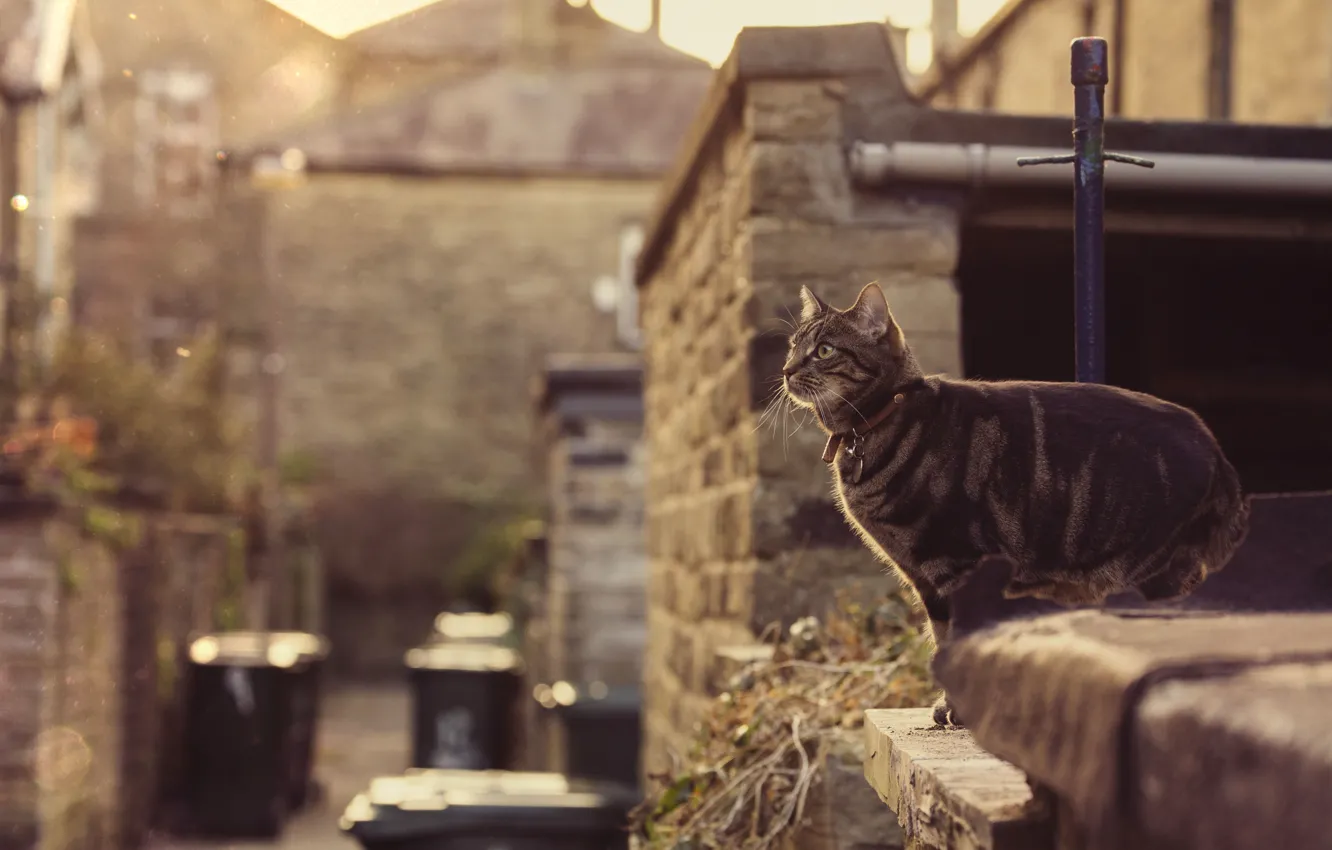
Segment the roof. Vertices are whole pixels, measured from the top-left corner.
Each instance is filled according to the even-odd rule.
[[[347,41],[369,58],[442,59],[471,68],[387,102],[358,107],[282,133],[250,153],[272,153],[293,147],[301,150],[310,171],[576,175],[656,177],[668,170],[714,74],[709,64],[668,47],[652,34],[628,31],[600,17],[590,6],[574,7],[565,0],[442,0],[353,35]],[[541,15],[555,30],[556,51],[534,62],[521,61],[512,26],[522,15]]]
[[[25,99],[42,96],[56,90],[63,76],[71,40],[77,0],[48,0],[42,4],[34,0],[0,0],[0,94],[10,99]]]
[[[271,151],[295,147],[303,151],[310,170],[566,174],[654,176],[667,170],[706,91],[711,73],[626,67],[611,75],[598,68],[537,69],[501,66],[384,104],[342,113],[290,133],[264,148]]]
[[[563,0],[439,0],[433,3],[353,34],[346,41],[367,56],[421,59],[440,58],[482,60],[496,59],[501,55],[509,37],[509,22],[520,14],[522,5],[547,3],[550,7],[544,10],[558,27],[597,38],[596,52],[598,65],[664,66],[701,69],[710,68],[705,62],[669,47],[652,34],[630,31],[601,18],[590,5],[576,7]]]

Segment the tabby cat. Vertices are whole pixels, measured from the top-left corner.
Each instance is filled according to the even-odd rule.
[[[1135,588],[1147,601],[1183,596],[1227,563],[1248,532],[1249,508],[1236,473],[1206,425],[1193,411],[1148,395],[1097,384],[967,381],[923,375],[879,285],[871,282],[848,310],[832,308],[803,286],[803,309],[783,371],[785,392],[796,405],[812,410],[829,439],[823,460],[832,466],[841,511],[869,548],[911,582],[927,614],[936,647],[949,636],[950,595],[985,558],[1003,558],[1012,566],[1004,596],[1048,599],[1066,605],[1098,605],[1109,595]],[[939,725],[962,725],[944,695],[934,709]]]

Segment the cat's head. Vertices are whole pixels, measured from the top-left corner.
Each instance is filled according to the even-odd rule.
[[[802,311],[798,325],[790,337],[790,350],[783,369],[784,389],[796,405],[813,410],[826,430],[843,433],[876,411],[866,408],[884,404],[902,384],[921,376],[916,362],[877,282],[863,287],[854,305],[842,311],[827,305],[807,287],[801,287]]]

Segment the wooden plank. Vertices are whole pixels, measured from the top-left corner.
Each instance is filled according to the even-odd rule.
[[[881,798],[895,812],[912,846],[937,850],[1040,850],[1053,847],[1053,820],[1046,809],[1035,802],[1024,772],[981,749],[967,731],[942,729],[933,724],[931,708],[914,709],[872,710],[865,713],[866,752],[865,777]]]

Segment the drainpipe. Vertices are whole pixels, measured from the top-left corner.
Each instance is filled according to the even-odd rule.
[[[860,189],[879,189],[898,183],[963,185],[978,189],[985,187],[1067,188],[1073,180],[1070,170],[1022,168],[1015,163],[1018,157],[1067,156],[1067,149],[933,143],[897,142],[892,143],[856,142],[849,151],[851,177]],[[1332,196],[1332,161],[1149,152],[1157,167],[1151,170],[1111,165],[1104,174],[1107,186],[1126,190],[1188,192],[1200,194],[1283,195],[1315,198]]]
[[[1209,32],[1210,39],[1207,117],[1211,120],[1227,120],[1231,117],[1232,107],[1234,28],[1235,9],[1233,0],[1211,0],[1210,9]]]
[[[1126,49],[1125,44],[1127,28],[1126,16],[1128,0],[1113,0],[1112,8],[1111,37],[1110,45],[1111,53],[1110,68],[1116,69],[1115,78],[1107,90],[1109,101],[1108,114],[1116,116],[1124,115],[1124,83],[1126,64]]]
[[[931,32],[932,52],[935,62],[948,55],[958,39],[958,0],[932,0],[930,28]]]
[[[58,216],[55,183],[57,164],[56,154],[59,132],[60,103],[56,97],[46,97],[36,104],[36,134],[34,188],[32,208],[38,220],[34,235],[34,287],[35,291],[34,340],[36,351],[43,363],[49,363],[54,356],[57,330],[50,307],[56,292],[57,237],[56,230]]]
[[[21,103],[6,98],[0,117],[0,297],[3,301],[3,322],[0,326],[0,422],[10,422],[15,412],[17,385],[17,351],[19,277],[20,213],[12,202],[19,191],[19,127]]]

